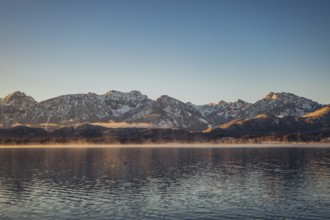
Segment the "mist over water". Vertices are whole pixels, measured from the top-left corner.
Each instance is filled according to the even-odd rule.
[[[0,219],[216,219],[243,218],[280,219],[284,218],[295,219],[330,219],[330,148],[219,148],[210,148],[201,146],[200,148],[80,148],[0,149]]]

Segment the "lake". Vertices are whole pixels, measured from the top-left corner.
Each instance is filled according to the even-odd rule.
[[[330,148],[310,147],[268,147],[264,148],[246,147],[206,147],[137,148],[70,148],[0,149],[0,219],[196,219],[330,219]]]

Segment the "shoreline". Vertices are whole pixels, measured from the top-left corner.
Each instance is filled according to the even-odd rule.
[[[309,143],[299,142],[294,143],[263,143],[253,144],[249,143],[233,144],[221,144],[199,143],[188,144],[182,143],[146,144],[92,144],[88,143],[60,144],[39,144],[17,145],[0,145],[0,149],[26,149],[45,148],[43,149],[70,148],[286,148],[290,147],[303,148],[330,148],[330,143],[315,143],[311,142]]]

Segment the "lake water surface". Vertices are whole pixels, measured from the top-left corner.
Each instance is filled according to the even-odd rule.
[[[330,148],[319,148],[315,147],[305,148],[294,147],[258,148],[237,147],[213,148],[172,148],[82,148],[0,149],[0,219],[196,219],[330,219]]]

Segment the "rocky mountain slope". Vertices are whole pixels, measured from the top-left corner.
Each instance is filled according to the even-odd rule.
[[[309,99],[303,98],[305,97],[300,97],[291,93],[275,93],[271,92],[262,99],[258,101],[246,109],[242,115],[245,118],[249,117],[253,117],[257,115],[266,113],[274,115],[278,117],[293,116],[302,116],[307,113],[314,111],[322,106],[320,104]]]
[[[238,118],[244,113],[246,109],[253,105],[249,103],[239,99],[235,102],[229,102],[221,101],[217,103],[212,103],[205,105],[195,106],[197,105],[191,105],[193,106],[205,117],[212,126],[216,126],[217,125],[226,123],[234,119]]]
[[[325,106],[313,112],[305,114],[301,117],[296,116],[292,116],[278,117],[274,115],[268,114],[261,114],[251,118],[234,120],[228,123],[221,125],[217,128],[207,132],[224,133],[232,135],[236,135],[271,134],[283,134],[298,133],[315,132],[319,132],[323,130],[330,130],[330,106]]]
[[[24,95],[26,94],[18,91],[8,95],[2,99],[0,99],[0,105],[3,106],[11,106],[21,110],[24,109],[37,105],[38,103],[30,96]]]
[[[98,95],[93,93],[83,94],[65,95],[50,99],[37,103],[35,100],[21,92],[16,92],[5,97],[0,104],[0,123],[1,127],[8,127],[19,124],[25,125],[38,126],[42,125],[48,128],[53,125],[67,126],[85,123],[99,122],[120,121],[135,123],[149,123],[156,127],[165,128],[182,128],[188,130],[201,130],[208,127],[208,123],[198,110],[180,101],[168,96],[162,96],[156,100],[150,100],[147,96],[142,94],[138,91],[133,91],[126,93],[115,91],[110,91],[103,95]]]
[[[323,119],[315,116],[327,111],[327,109],[320,110],[321,113],[310,113],[323,107],[316,102],[290,93],[270,93],[262,99],[253,104],[240,100],[236,102],[229,102],[221,101],[215,104],[210,104],[198,106],[190,103],[184,103],[174,98],[164,95],[153,101],[138,91],[132,91],[127,93],[116,91],[110,91],[102,95],[99,95],[94,93],[65,95],[46,100],[38,103],[31,97],[21,92],[15,92],[7,96],[0,100],[0,127],[10,127],[18,125],[25,125],[29,126],[42,127],[48,130],[52,127],[56,128],[61,127],[78,125],[84,123],[95,123],[99,122],[106,123],[111,122],[142,123],[150,125],[156,128],[169,128],[184,129],[190,131],[201,131],[211,127],[216,128],[226,126],[230,130],[232,125],[237,127],[239,123],[252,123],[252,121],[257,121],[262,124],[281,122],[293,120],[297,117],[302,117],[304,121],[317,121],[321,124]],[[253,129],[252,124],[249,128]]]
[[[132,114],[128,121],[131,122],[136,122],[151,123],[163,128],[177,128],[189,130],[199,130],[206,129],[209,125],[208,121],[204,118],[200,112],[191,106],[184,103],[180,101],[170,97],[166,95],[163,95],[155,101],[145,108],[135,114]]]

